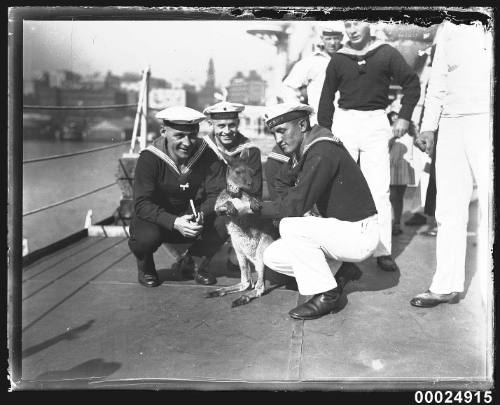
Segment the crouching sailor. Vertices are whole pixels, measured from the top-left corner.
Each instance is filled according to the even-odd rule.
[[[204,137],[206,143],[225,165],[232,159],[237,158],[245,159],[247,164],[253,170],[252,179],[252,187],[248,192],[252,197],[262,198],[262,167],[260,150],[247,138],[239,132],[239,113],[243,111],[245,107],[241,104],[224,101],[208,107],[204,110],[204,114],[208,117],[212,130],[212,132]],[[234,250],[231,249],[227,263],[228,270],[233,271],[239,270],[239,268]],[[216,219],[218,228],[220,226],[219,221],[223,224],[224,230],[228,220],[228,216],[223,216]]]
[[[275,138],[277,143],[269,154],[266,162],[264,166],[264,171],[266,178],[269,195],[271,200],[276,200],[284,190],[285,193],[287,188],[283,189],[283,182],[280,177],[284,176],[287,171],[291,171],[298,164],[295,155],[290,156],[285,153],[283,149],[283,139],[275,133]]]
[[[160,132],[161,136],[141,152],[136,165],[134,187],[134,204],[135,210],[130,227],[129,247],[137,259],[139,283],[147,287],[154,287],[160,284],[153,258],[153,254],[163,242],[172,243],[193,243],[175,265],[180,269],[184,277],[194,279],[197,283],[207,285],[216,283],[216,278],[208,272],[208,262],[225,241],[214,224],[215,217],[214,208],[215,200],[220,192],[225,186],[225,168],[218,158],[198,136],[200,122],[206,117],[199,112],[186,107],[170,107],[158,113],[156,117],[162,121]],[[201,265],[196,266],[192,256],[202,257]],[[194,204],[197,216],[192,213],[190,199]]]
[[[316,125],[311,128],[309,118],[312,108],[303,104],[279,104],[269,108],[266,118],[266,123],[275,136],[282,138],[281,147],[288,156],[297,156],[298,162],[294,183],[274,201],[265,201],[255,208],[262,216],[281,219],[279,226],[280,238],[269,246],[264,253],[264,262],[270,268],[278,272],[295,277],[301,295],[313,295],[308,301],[290,311],[289,315],[296,319],[314,319],[339,309],[341,304],[346,283],[361,276],[361,271],[353,262],[363,261],[372,254],[379,240],[375,205],[366,181],[359,167],[338,139],[328,130]],[[241,214],[252,212],[250,207],[235,200],[235,206]],[[303,215],[310,210],[316,205],[321,217]]]

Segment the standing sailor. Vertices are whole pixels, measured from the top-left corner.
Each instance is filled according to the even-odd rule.
[[[367,181],[376,204],[379,218],[380,243],[374,253],[378,267],[385,271],[397,271],[398,267],[392,256],[392,233],[390,193],[390,159],[388,143],[391,136],[398,138],[404,135],[408,130],[413,110],[420,97],[420,82],[417,74],[412,70],[398,50],[372,36],[369,23],[359,21],[344,21],[345,29],[349,41],[333,55],[327,67],[318,110],[318,124],[332,131],[340,139],[359,165]],[[398,118],[391,129],[385,111],[388,104],[389,85],[393,83],[401,85],[403,94]],[[338,102],[339,108],[335,108],[334,101],[338,90],[340,95]]]
[[[240,133],[238,129],[240,121],[238,114],[246,108],[241,104],[222,101],[205,109],[204,113],[208,118],[212,129],[212,133],[205,136],[204,139],[207,145],[219,158],[226,166],[230,159],[237,158],[245,159],[254,173],[252,177],[252,190],[248,193],[257,198],[262,198],[262,167],[260,150],[247,138]],[[233,250],[231,250],[227,264],[228,269],[233,270],[238,270],[237,260]],[[222,216],[216,221],[224,221],[224,225],[228,220],[228,217]]]
[[[279,104],[269,109],[266,123],[273,133],[278,134],[283,138],[283,149],[289,155],[295,154],[299,157],[294,184],[275,201],[265,201],[253,209],[265,217],[280,219],[279,229],[281,238],[270,245],[264,252],[264,262],[270,268],[278,272],[295,277],[300,294],[313,296],[309,301],[289,311],[289,315],[296,319],[315,319],[338,309],[342,303],[343,289],[348,282],[361,277],[361,271],[353,262],[363,261],[373,253],[379,241],[376,208],[367,183],[358,165],[340,141],[327,129],[317,125],[310,127],[309,116],[313,109],[305,104]],[[252,207],[237,199],[232,199],[233,204],[240,214],[253,213]],[[302,216],[312,209],[315,204],[322,217]]]
[[[174,266],[179,267],[184,277],[194,279],[197,283],[207,285],[216,283],[216,278],[206,270],[210,259],[225,241],[214,225],[215,216],[214,207],[216,198],[225,185],[224,166],[203,140],[198,138],[199,123],[205,119],[205,115],[186,107],[169,107],[155,116],[163,122],[160,129],[161,136],[141,152],[136,165],[134,185],[134,212],[130,227],[129,247],[137,259],[139,283],[147,287],[154,287],[160,284],[152,255],[162,243],[181,243],[194,242]],[[203,257],[200,266],[196,266],[192,256]],[[193,201],[197,216],[192,211],[190,201]]]
[[[299,102],[300,89],[305,87],[307,94],[307,102],[314,110],[310,117],[311,126],[317,123],[317,113],[319,106],[319,102],[325,77],[325,72],[333,54],[342,48],[343,32],[327,25],[320,27],[320,36],[321,42],[312,55],[300,60],[295,64],[290,72],[283,82],[283,86],[282,97],[285,102]]]

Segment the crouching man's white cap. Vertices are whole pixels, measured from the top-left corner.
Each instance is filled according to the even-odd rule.
[[[198,129],[200,122],[206,119],[205,115],[195,110],[188,107],[180,106],[172,106],[174,107],[169,107],[161,111],[156,114],[156,118],[163,121],[163,124],[170,127],[178,129]]]
[[[266,124],[270,129],[274,127],[283,123],[295,120],[295,119],[308,117],[314,110],[313,108],[308,105],[299,103],[284,103],[268,106],[265,114]]]
[[[203,111],[205,115],[214,120],[233,119],[238,118],[238,114],[246,108],[243,104],[227,102],[228,101],[224,101],[208,107]]]

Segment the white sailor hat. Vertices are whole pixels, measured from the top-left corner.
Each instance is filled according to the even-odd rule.
[[[325,36],[339,36],[343,39],[344,33],[343,26],[342,28],[340,24],[332,24],[328,25],[324,24],[318,27],[318,31],[320,35]]]
[[[157,119],[162,120],[165,125],[175,128],[188,129],[199,128],[198,124],[202,121],[206,119],[206,117],[198,111],[195,110],[188,107],[180,106],[173,106],[165,109],[157,113],[156,116]]]
[[[227,102],[228,101],[223,101],[206,108],[203,112],[206,115],[211,119],[231,119],[238,118],[238,114],[246,108],[243,104]]]
[[[266,124],[270,129],[274,127],[283,123],[288,122],[300,118],[304,118],[309,116],[314,110],[313,108],[308,105],[300,103],[282,103],[277,105],[268,106],[265,114]]]

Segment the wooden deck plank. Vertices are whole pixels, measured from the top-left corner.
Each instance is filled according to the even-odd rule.
[[[217,380],[283,380],[287,377],[289,341],[293,322],[285,310],[296,302],[296,292],[278,289],[243,307],[231,308],[232,295],[216,299],[205,299],[201,290],[194,287],[167,287],[147,290],[139,285],[93,283],[48,315],[44,323],[24,334],[25,355],[23,367],[23,378],[41,380],[97,376],[114,379],[127,378],[163,378]]]

